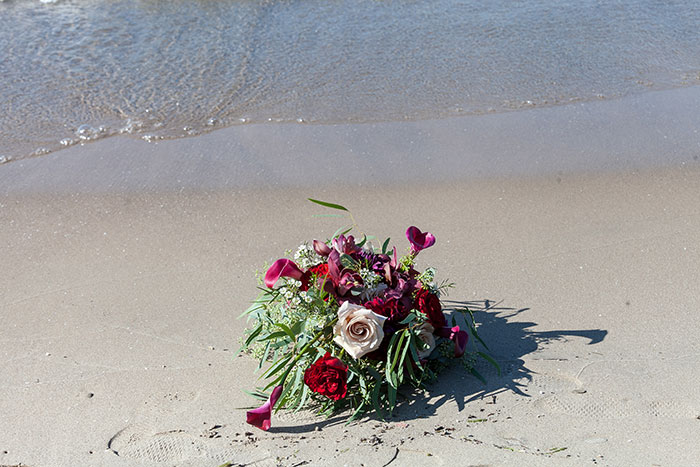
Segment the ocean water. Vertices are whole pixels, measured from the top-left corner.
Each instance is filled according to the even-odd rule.
[[[417,120],[500,112],[590,100],[611,99],[633,94],[700,84],[700,1],[606,0],[402,0],[6,0],[0,2],[0,163],[45,153],[122,133],[150,141],[191,136],[226,126],[265,122],[299,124]]]

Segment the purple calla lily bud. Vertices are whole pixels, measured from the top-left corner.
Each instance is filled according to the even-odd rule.
[[[436,335],[447,338],[451,340],[455,343],[454,354],[454,358],[459,358],[465,353],[468,340],[468,332],[461,330],[459,326],[455,326],[451,328],[444,327],[435,331]]]
[[[273,409],[283,390],[283,386],[280,385],[275,387],[271,393],[269,399],[259,408],[248,411],[246,422],[267,432],[271,426],[271,414]]]
[[[284,259],[278,259],[268,270],[265,275],[264,280],[265,285],[269,288],[273,288],[276,282],[282,277],[288,277],[297,280],[301,280],[304,274],[302,270],[291,260],[282,258]]]
[[[435,237],[431,233],[427,232],[423,233],[416,226],[410,226],[406,232],[406,236],[411,245],[411,249],[413,254],[415,255],[422,250],[427,248],[431,246],[435,243]]]

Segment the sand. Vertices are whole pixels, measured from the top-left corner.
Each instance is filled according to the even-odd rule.
[[[458,459],[465,465],[693,465],[700,456],[699,342],[695,335],[700,323],[700,166],[695,160],[697,135],[673,117],[673,107],[683,116],[682,91],[602,104],[582,116],[577,106],[453,120],[372,126],[256,126],[154,145],[127,139],[114,139],[0,167],[0,260],[3,266],[0,296],[3,323],[0,329],[0,465],[252,465],[446,465]],[[475,310],[481,333],[504,370],[500,376],[484,365],[487,386],[455,367],[425,393],[413,395],[389,420],[367,419],[346,426],[343,418],[319,419],[307,413],[276,415],[267,434],[245,424],[245,410],[257,404],[241,391],[254,386],[256,360],[236,353],[245,322],[237,318],[255,296],[254,271],[304,240],[330,235],[341,220],[313,215],[329,213],[305,200],[309,196],[341,203],[351,209],[363,231],[391,237],[402,248],[404,228],[412,224],[436,234],[437,244],[419,256],[419,266],[436,266],[439,276],[457,283],[448,300],[467,303]],[[451,174],[442,161],[429,173],[430,159],[410,168],[367,156],[368,181],[331,171],[326,164],[343,167],[354,154],[390,148],[409,133],[433,155],[469,159],[476,174],[462,166]],[[497,160],[506,146],[534,153],[554,165],[535,170],[518,160],[506,172],[484,159],[490,143]],[[324,152],[331,154],[320,168],[290,174],[271,163],[282,147],[289,155],[322,161]],[[527,129],[533,120],[551,124],[527,141],[505,130],[500,139],[490,123]],[[475,135],[450,137],[456,127],[472,128],[492,128],[474,151],[464,145]],[[247,158],[252,166],[220,164],[230,155]],[[597,147],[590,164],[581,163],[574,150],[589,151]],[[545,134],[569,134],[570,124],[579,132],[568,143]],[[383,163],[398,173],[396,178],[370,170]],[[338,141],[338,135],[358,132],[366,139]],[[635,148],[614,159],[603,153],[625,147]],[[648,113],[633,119],[634,110],[647,105]],[[259,151],[241,156],[243,146]],[[648,132],[656,119],[660,132]]]

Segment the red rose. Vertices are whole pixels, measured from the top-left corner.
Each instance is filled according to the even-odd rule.
[[[304,383],[313,391],[336,401],[345,397],[347,392],[347,366],[338,359],[327,353],[305,371],[304,378]]]
[[[314,275],[318,277],[322,278],[328,275],[329,269],[328,265],[327,263],[323,263],[309,268],[309,272]]]
[[[409,303],[408,307],[401,301],[394,298],[382,298],[376,297],[371,301],[364,303],[365,308],[369,309],[381,316],[384,316],[388,318],[388,322],[394,323],[398,323],[406,318],[410,310],[410,296],[408,301]]]
[[[416,296],[414,307],[427,316],[429,322],[436,330],[446,326],[446,320],[442,311],[441,308],[440,302],[437,296],[426,289],[420,289]]]
[[[321,283],[326,280],[326,276],[328,275],[328,263],[323,263],[318,265],[317,265],[310,268],[305,272],[300,280],[302,283],[300,290],[303,291],[307,291],[310,285],[310,281],[314,276],[321,279]]]

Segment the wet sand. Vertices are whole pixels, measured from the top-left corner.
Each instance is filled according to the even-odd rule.
[[[617,101],[589,111],[591,104],[462,119],[400,124],[325,126],[249,126],[156,145],[118,138],[0,167],[0,254],[4,273],[0,294],[3,322],[0,328],[0,464],[53,465],[291,465],[387,465],[445,465],[460,455],[476,465],[691,465],[698,457],[700,345],[695,335],[700,322],[700,169],[690,90]],[[387,421],[371,419],[345,426],[343,418],[318,419],[306,414],[277,414],[268,434],[245,425],[245,410],[255,403],[240,390],[254,386],[255,360],[235,354],[245,323],[237,317],[255,295],[254,271],[302,241],[332,234],[340,223],[305,198],[333,200],[350,208],[364,231],[390,237],[402,248],[404,228],[412,224],[436,234],[437,244],[419,256],[419,266],[436,266],[439,276],[457,283],[447,299],[473,307],[483,335],[504,370],[500,376],[484,367],[486,387],[455,367],[425,394],[414,395]],[[278,156],[281,152],[313,161],[304,169]]]

